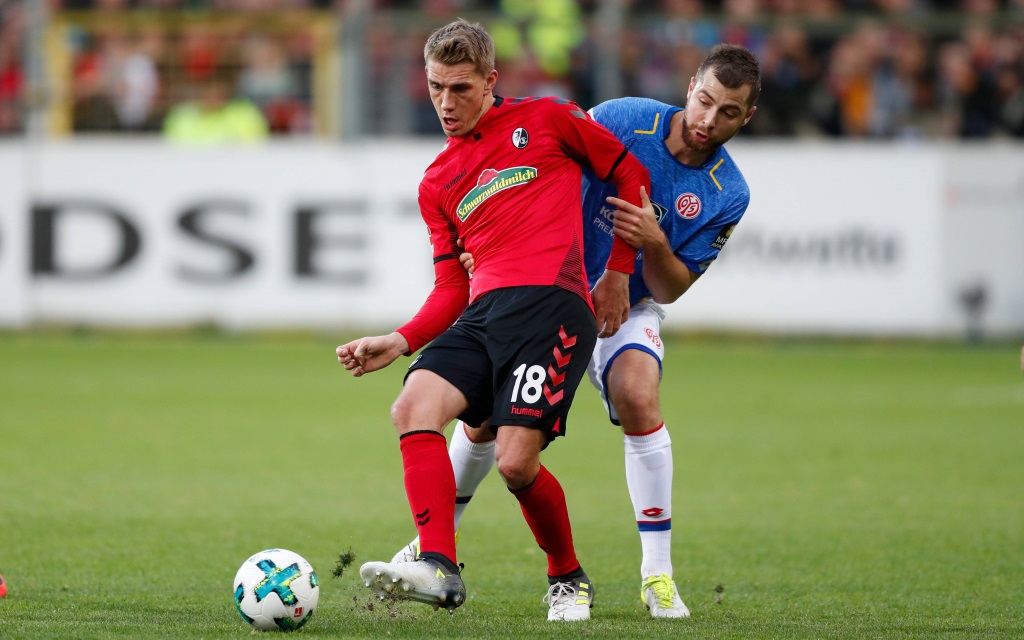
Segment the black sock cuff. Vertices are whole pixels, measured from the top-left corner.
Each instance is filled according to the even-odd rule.
[[[574,571],[567,574],[559,576],[548,576],[549,585],[553,585],[560,582],[569,582],[578,578],[585,578],[586,575],[580,564]]]
[[[430,430],[415,430],[400,435],[399,440],[403,439],[409,436],[418,435],[429,434],[433,434],[438,436],[443,439],[445,439],[444,434],[436,431]]]
[[[535,477],[533,481],[521,488],[517,489],[513,489],[509,488],[510,493],[515,494],[519,494],[526,491],[532,487],[535,483],[537,478]]]
[[[439,563],[450,572],[454,574],[460,574],[460,570],[458,566],[445,555],[437,552],[420,552],[419,557],[421,559],[427,558],[435,561]]]

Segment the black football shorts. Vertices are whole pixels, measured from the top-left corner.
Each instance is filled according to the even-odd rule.
[[[565,434],[567,415],[578,385],[585,373],[596,342],[597,330],[594,314],[585,301],[576,294],[556,286],[520,286],[490,291],[471,304],[454,324],[422,351],[408,370],[427,369],[439,375],[459,389],[467,399],[469,408],[458,418],[476,428],[490,418],[492,430],[508,424],[545,430],[549,441]]]

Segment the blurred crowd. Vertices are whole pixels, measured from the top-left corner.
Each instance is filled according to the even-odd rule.
[[[177,112],[191,108],[207,113],[248,104],[262,117],[267,134],[309,134],[312,129],[311,79],[313,58],[309,34],[301,29],[292,32],[263,29],[245,22],[225,25],[191,25],[177,30],[146,26],[134,31],[98,26],[89,30],[76,25],[71,31],[73,55],[70,74],[72,129],[77,132],[158,132],[166,129]]]
[[[46,20],[63,23],[61,48],[46,46],[45,54],[67,60],[65,78],[46,84],[64,86],[57,109],[71,133],[172,132],[173,124],[190,123],[194,132],[243,117],[248,137],[318,135],[315,111],[336,102],[316,99],[315,73],[334,50],[357,58],[361,72],[358,92],[339,78],[340,107],[365,114],[359,124],[364,134],[438,134],[422,73],[422,44],[429,30],[459,15],[482,21],[495,37],[499,58],[499,95],[564,95],[587,107],[615,95],[643,95],[682,105],[689,79],[709,47],[720,41],[746,45],[762,60],[764,78],[758,114],[743,135],[872,138],[1024,138],[1024,0],[622,0],[620,29],[605,0],[50,0]],[[28,0],[0,0],[0,135],[22,132],[31,83],[27,69]],[[304,18],[281,21],[279,17],[315,14],[335,17],[343,26],[324,51]]]

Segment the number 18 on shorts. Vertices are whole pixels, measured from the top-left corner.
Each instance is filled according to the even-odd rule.
[[[554,286],[528,286],[492,290],[470,305],[455,324],[428,346],[409,369],[427,369],[440,375],[460,390],[470,406],[459,418],[473,426],[480,426],[490,419],[492,426],[515,425],[539,429],[546,432],[549,440],[565,434],[567,414],[576,390],[587,369],[596,341],[596,320],[586,301],[570,291]]]
[[[584,301],[574,294],[557,288],[550,297],[533,302],[526,322],[522,313],[508,330],[516,332],[521,338],[521,343],[511,359],[503,362],[496,360],[495,387],[497,391],[493,409],[493,424],[530,426],[546,432],[549,441],[565,434],[567,415],[577,388],[586,370],[596,342],[596,323],[592,313]]]

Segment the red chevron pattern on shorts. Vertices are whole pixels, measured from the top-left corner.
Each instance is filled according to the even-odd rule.
[[[567,336],[563,325],[559,330],[559,343],[555,345],[552,352],[555,360],[555,366],[549,365],[547,370],[549,381],[543,385],[543,394],[549,405],[553,406],[562,400],[564,396],[564,390],[558,388],[564,383],[566,374],[565,370],[572,358],[571,352],[577,341],[577,336]]]

